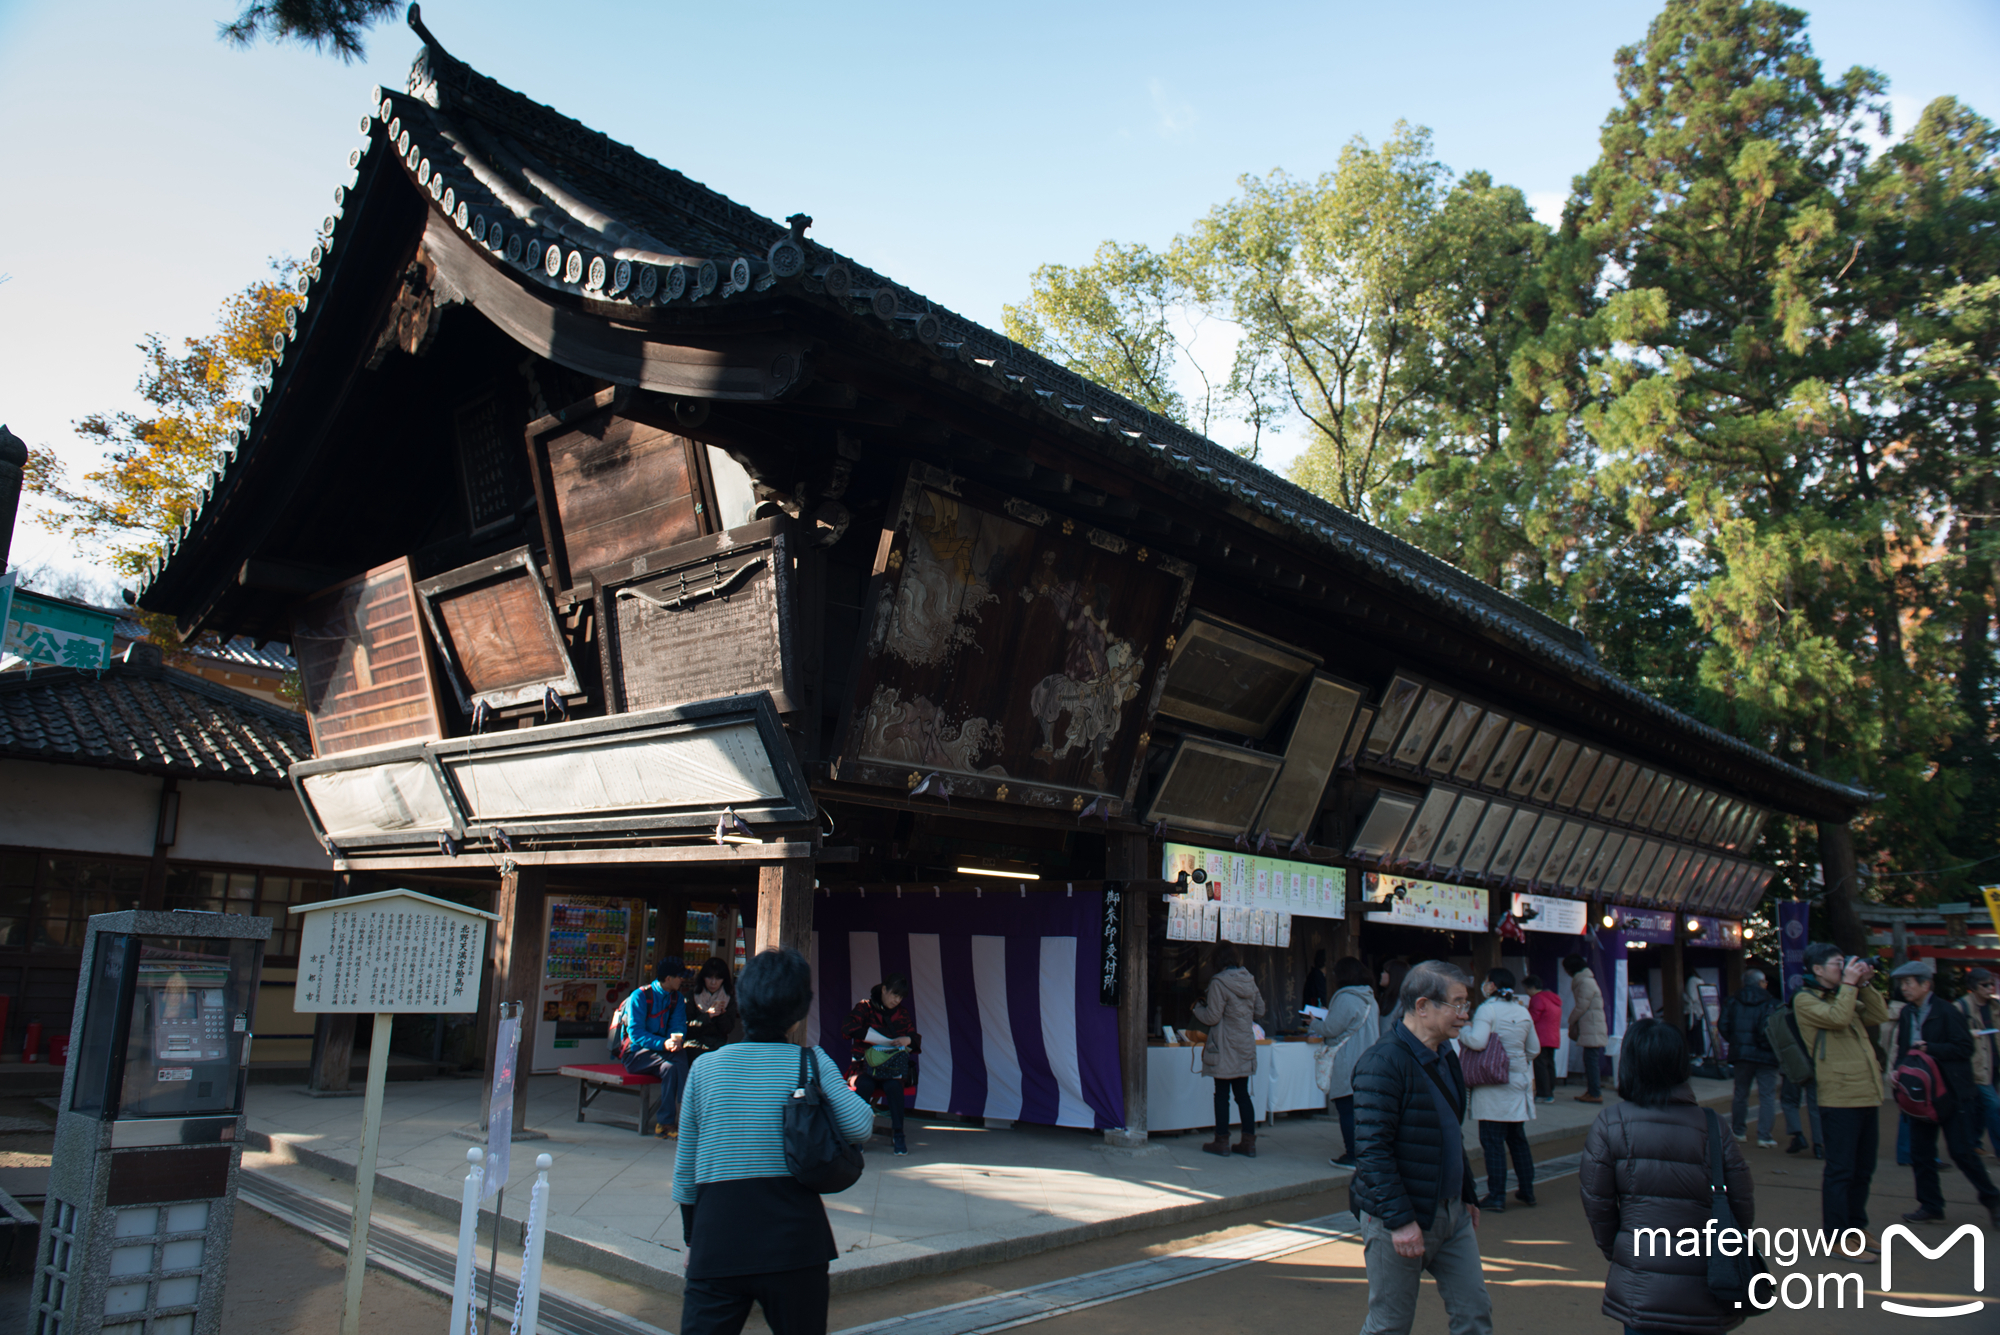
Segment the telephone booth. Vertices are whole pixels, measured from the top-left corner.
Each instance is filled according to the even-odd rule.
[[[250,1026],[270,919],[216,913],[127,911],[89,919],[27,1329],[38,1335],[206,1335],[218,1330],[242,1143]]]

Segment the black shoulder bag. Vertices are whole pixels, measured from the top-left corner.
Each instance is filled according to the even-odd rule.
[[[1750,1300],[1750,1285],[1755,1276],[1766,1272],[1767,1268],[1763,1258],[1751,1252],[1746,1237],[1738,1256],[1726,1256],[1718,1249],[1712,1249],[1708,1258],[1706,1284],[1711,1296],[1728,1311],[1742,1310],[1747,1316],[1760,1310]],[[1738,1227],[1727,1196],[1722,1148],[1722,1129],[1720,1120],[1714,1110],[1704,1109],[1707,1122],[1712,1197],[1711,1212],[1718,1233]]]
[[[820,1195],[838,1193],[852,1186],[862,1174],[864,1163],[862,1150],[845,1139],[826,1105],[811,1047],[801,1047],[798,1082],[784,1109],[783,1136],[786,1165],[793,1178]]]

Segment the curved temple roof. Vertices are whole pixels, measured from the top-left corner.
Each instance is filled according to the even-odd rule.
[[[378,89],[360,126],[366,140],[347,159],[351,171],[369,154],[387,151],[431,202],[431,231],[448,228],[485,256],[493,273],[606,321],[622,318],[641,329],[674,312],[756,303],[767,293],[822,302],[848,317],[899,333],[936,357],[1078,427],[1103,433],[1108,453],[1150,474],[1166,473],[1245,512],[1292,542],[1362,567],[1445,617],[1512,644],[1524,656],[1617,700],[1671,733],[1748,761],[1788,787],[1807,789],[1825,807],[1852,812],[1878,795],[1807,772],[1674,710],[1604,668],[1578,633],[1392,534],[1370,525],[1295,484],[806,238],[803,215],[780,225],[497,82],[448,55],[424,27],[413,4],[410,22],[424,42],[403,93]],[[349,186],[341,186],[300,279],[303,302],[291,338],[281,334],[230,451],[185,528],[168,543],[167,563],[209,519],[208,499],[222,494],[259,438],[257,412],[282,377],[287,345],[310,335],[310,308],[341,240]],[[642,357],[623,381],[695,397],[774,398],[802,379],[802,359],[777,359],[767,383],[690,387],[684,375],[653,373]],[[533,331],[509,327],[515,337],[532,342]]]

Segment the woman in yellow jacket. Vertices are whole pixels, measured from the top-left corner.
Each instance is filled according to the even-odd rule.
[[[1822,1226],[1832,1234],[1848,1228],[1867,1229],[1866,1206],[1879,1143],[1878,1114],[1883,1099],[1882,1068],[1869,1034],[1888,1018],[1883,997],[1868,984],[1874,968],[1862,957],[1846,958],[1834,944],[1811,943],[1803,958],[1812,981],[1797,993],[1793,1003],[1800,1034],[1813,1058],[1826,1150],[1822,1190]]]

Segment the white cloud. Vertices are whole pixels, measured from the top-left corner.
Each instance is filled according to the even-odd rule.
[[[1191,129],[1198,121],[1197,112],[1191,103],[1174,99],[1161,79],[1153,78],[1148,83],[1158,130],[1164,136],[1170,137]]]

